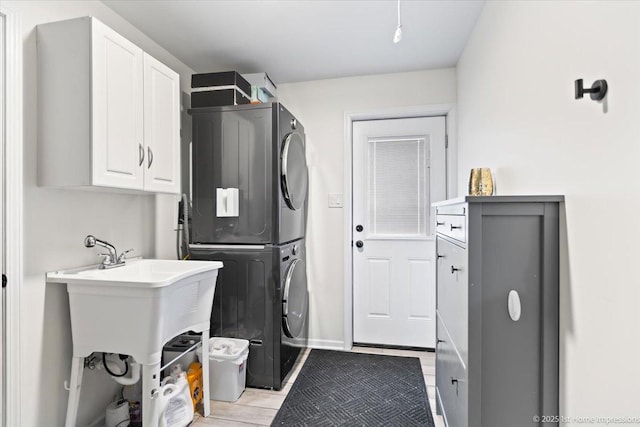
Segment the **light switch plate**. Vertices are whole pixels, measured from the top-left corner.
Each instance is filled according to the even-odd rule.
[[[343,206],[343,194],[339,193],[338,193],[329,194],[328,200],[329,202],[329,208],[342,208]]]

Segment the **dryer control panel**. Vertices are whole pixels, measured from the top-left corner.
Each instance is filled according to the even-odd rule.
[[[286,261],[291,259],[295,257],[296,259],[300,255],[302,251],[302,247],[303,243],[301,242],[294,242],[280,248],[280,255],[281,261]]]

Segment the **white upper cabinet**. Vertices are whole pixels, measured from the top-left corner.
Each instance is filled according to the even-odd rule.
[[[143,51],[138,47],[98,21],[92,20],[91,30],[92,50],[91,54],[92,68],[92,164],[93,176],[92,185],[132,189],[144,189],[144,169],[139,160],[144,145],[143,122]]]
[[[41,25],[37,29],[38,42],[39,144],[38,168],[40,185],[58,187],[108,188],[171,193],[179,193],[179,125],[179,75],[145,53],[140,48],[94,18],[85,17]]]
[[[144,53],[144,140],[146,148],[146,156],[144,178],[145,189],[149,191],[179,193],[180,157],[179,123],[180,119],[180,100],[179,75],[175,72],[149,55]]]

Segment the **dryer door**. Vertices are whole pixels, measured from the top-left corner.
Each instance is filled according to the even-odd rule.
[[[292,262],[287,270],[285,277],[283,299],[283,328],[286,335],[291,338],[299,337],[303,329],[307,317],[308,303],[308,298],[306,268],[305,263],[302,259],[297,259]]]
[[[292,132],[286,136],[283,145],[281,156],[281,182],[283,194],[288,207],[293,210],[297,210],[303,207],[307,196],[308,176],[304,145],[301,135],[296,132]]]

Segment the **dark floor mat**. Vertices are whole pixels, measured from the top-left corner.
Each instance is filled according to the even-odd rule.
[[[430,408],[419,358],[390,356],[323,350],[312,350],[271,426],[386,426],[410,427],[412,426],[435,427]]]

